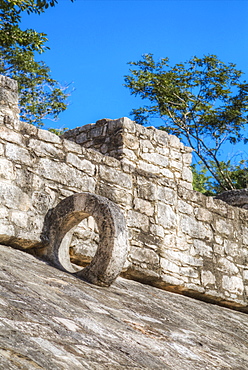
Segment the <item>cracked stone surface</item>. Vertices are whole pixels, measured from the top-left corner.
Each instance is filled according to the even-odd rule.
[[[61,271],[26,253],[6,246],[0,246],[0,369],[47,369],[55,370],[66,369],[70,370],[87,369],[93,370],[110,369],[167,369],[180,370],[227,369],[244,370],[248,368],[248,318],[247,314],[199,301],[119,277],[109,288],[92,285],[68,273]]]

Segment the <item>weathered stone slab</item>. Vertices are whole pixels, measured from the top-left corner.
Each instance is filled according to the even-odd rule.
[[[205,369],[246,370],[248,363],[247,345],[248,341],[248,323],[246,314],[237,312],[132,281],[120,278],[108,288],[94,286],[79,279],[72,275],[54,268],[26,253],[4,246],[0,246],[0,287],[1,291],[0,304],[0,361],[2,369],[14,370],[18,369],[85,370],[119,370],[123,369],[134,370],[148,369],[153,370],[201,370]],[[215,279],[209,274],[204,276],[204,283],[213,284]]]

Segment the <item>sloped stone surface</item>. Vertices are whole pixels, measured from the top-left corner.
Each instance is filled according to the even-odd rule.
[[[119,369],[164,369],[183,370],[224,369],[246,370],[248,366],[248,318],[246,314],[206,303],[120,278],[109,288],[94,286],[67,273],[56,269],[28,254],[5,246],[0,246],[0,369],[47,369],[57,370],[64,369],[73,370],[88,369],[92,370]]]

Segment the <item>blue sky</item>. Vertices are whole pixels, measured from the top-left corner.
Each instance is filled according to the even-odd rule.
[[[123,86],[124,77],[129,71],[128,61],[138,61],[144,53],[154,53],[155,59],[169,57],[172,64],[186,61],[195,55],[201,57],[205,54],[216,54],[224,63],[233,62],[245,73],[244,78],[248,79],[248,1],[196,0],[192,1],[184,0],[136,1],[114,0],[110,1],[100,0],[87,1],[83,0],[77,0],[73,3],[68,0],[59,0],[57,5],[39,16],[35,15],[24,15],[23,20],[23,28],[33,28],[48,35],[50,50],[44,53],[41,58],[51,68],[52,76],[63,84],[72,83],[74,90],[69,99],[69,105],[67,111],[61,114],[58,122],[47,122],[45,127],[72,128],[93,122],[102,118],[118,118],[124,116],[130,116],[131,109],[139,107],[141,102],[138,98],[131,96],[128,89]]]

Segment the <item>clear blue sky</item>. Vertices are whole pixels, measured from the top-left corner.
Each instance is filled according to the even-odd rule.
[[[59,0],[56,7],[48,9],[43,15],[25,15],[23,19],[23,27],[32,28],[48,34],[50,50],[43,54],[42,58],[52,70],[52,76],[63,84],[72,82],[75,90],[69,99],[70,104],[67,111],[61,114],[60,119],[57,123],[48,122],[47,126],[72,128],[96,121],[102,118],[117,118],[130,115],[131,109],[139,106],[140,101],[129,93],[128,89],[123,86],[124,81],[123,76],[128,73],[129,67],[126,62],[139,60],[142,54],[153,53],[156,59],[164,57],[169,57],[172,63],[185,61],[195,55],[200,57],[206,54],[216,54],[222,61],[236,63],[238,68],[244,71],[248,80],[248,1],[223,1],[219,0],[209,1],[201,0],[189,1],[185,0],[163,1],[135,1],[115,0],[109,1],[99,0],[93,1],[77,0],[73,3],[68,0]]]
[[[63,84],[72,83],[74,90],[69,99],[69,105],[67,111],[61,114],[58,122],[47,122],[45,127],[72,128],[89,123],[93,123],[102,118],[117,118],[125,116],[130,117],[130,111],[134,108],[138,108],[142,103],[138,98],[131,96],[128,89],[123,86],[125,76],[129,71],[128,61],[138,61],[144,53],[153,53],[156,60],[168,56],[172,64],[186,61],[195,55],[201,57],[205,54],[215,54],[225,63],[232,62],[245,73],[244,78],[248,81],[248,1],[196,0],[166,0],[154,1],[135,0],[131,1],[119,0],[106,1],[102,0],[77,0],[73,3],[68,0],[59,0],[57,5],[39,16],[35,15],[25,15],[23,19],[23,27],[35,29],[48,34],[50,50],[42,54],[42,59],[51,68],[52,76]],[[226,153],[222,153],[225,159],[232,156],[234,152],[241,151],[242,158],[248,157],[247,146],[239,144],[238,148],[229,146],[225,148]]]

